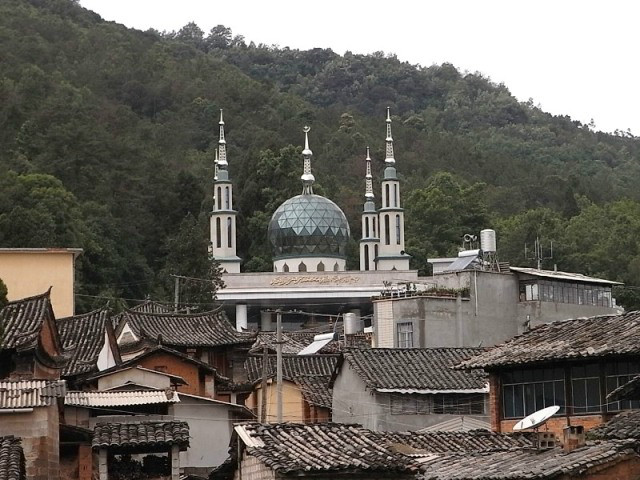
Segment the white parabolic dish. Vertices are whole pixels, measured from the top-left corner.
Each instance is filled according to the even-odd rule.
[[[548,419],[554,415],[560,410],[560,406],[551,406],[537,411],[529,415],[517,423],[513,427],[513,431],[518,431],[528,429],[535,428],[545,423]]]

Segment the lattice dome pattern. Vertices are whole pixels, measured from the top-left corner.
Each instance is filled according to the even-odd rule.
[[[284,202],[274,213],[269,224],[268,233],[275,257],[286,257],[333,256],[346,257],[346,247],[350,233],[348,222],[342,210],[332,201],[324,197],[317,195],[302,194],[291,198]]]

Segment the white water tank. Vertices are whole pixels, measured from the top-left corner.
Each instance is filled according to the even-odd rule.
[[[344,329],[345,335],[353,335],[359,333],[363,331],[363,327],[361,319],[356,313],[350,312],[344,314]]]
[[[496,235],[495,230],[491,229],[485,229],[480,232],[480,240],[481,250],[485,253],[496,253],[497,249],[496,248]]]

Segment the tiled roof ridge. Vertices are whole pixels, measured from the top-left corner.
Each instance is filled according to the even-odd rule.
[[[194,318],[206,316],[214,316],[222,312],[223,312],[222,306],[214,310],[211,310],[203,312],[183,313],[185,312],[147,312],[138,310],[134,310],[135,307],[129,308],[125,308],[124,313],[130,313],[137,316],[148,316],[171,317],[183,317]]]
[[[44,298],[50,298],[50,294],[53,287],[51,285],[45,292],[27,297],[22,298],[10,301],[9,300],[2,309],[6,308],[9,306],[13,305],[27,302]]]
[[[454,368],[459,370],[532,363],[549,363],[560,359],[564,360],[586,358],[596,356],[619,355],[632,353],[628,342],[629,332],[635,335],[631,330],[621,331],[612,341],[599,344],[595,341],[595,346],[581,341],[583,337],[591,335],[592,341],[595,331],[613,323],[617,326],[626,325],[640,330],[640,311],[632,311],[621,314],[596,315],[588,317],[580,317],[556,321],[537,325],[527,331],[517,335],[502,343],[457,364]],[[616,339],[620,347],[616,348]]]
[[[0,479],[5,480],[22,480],[26,478],[25,465],[25,457],[21,442],[21,438],[13,435],[7,435],[5,436],[0,436]]]
[[[97,308],[88,312],[83,313],[69,316],[65,317],[60,317],[56,318],[56,323],[61,322],[67,322],[75,319],[90,318],[105,312],[111,317],[111,313],[112,311],[109,307],[105,305],[105,306]]]
[[[172,420],[165,421],[115,422],[99,422],[94,426],[92,444],[92,448],[116,446],[133,446],[179,444],[182,448],[189,446],[189,426],[186,421]]]

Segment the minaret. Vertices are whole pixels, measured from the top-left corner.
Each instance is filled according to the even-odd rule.
[[[301,177],[303,185],[303,195],[313,195],[313,183],[315,182],[315,178],[311,171],[311,158],[313,154],[309,147],[308,134],[311,127],[305,126],[303,130],[305,134],[305,146],[302,152],[303,158],[303,173]]]
[[[386,127],[385,169],[382,184],[382,207],[378,210],[379,222],[379,252],[377,258],[377,270],[408,270],[410,256],[404,252],[404,211],[401,207],[400,198],[400,185],[396,173],[391,124],[390,110],[388,106],[387,110]]]
[[[379,245],[378,222],[378,214],[375,208],[371,169],[371,161],[369,147],[367,147],[366,162],[365,189],[365,199],[362,216],[362,237],[360,241],[360,271],[376,270],[376,259],[378,252]]]
[[[237,212],[233,210],[233,204],[232,183],[229,179],[223,116],[222,110],[220,110],[219,135],[218,148],[216,154],[214,184],[214,202],[213,209],[210,215],[210,240],[209,253],[212,258],[220,262],[222,269],[228,273],[240,273],[240,266],[241,260],[236,254],[236,216]]]

